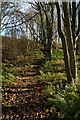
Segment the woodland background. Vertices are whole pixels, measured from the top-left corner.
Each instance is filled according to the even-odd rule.
[[[3,110],[1,119],[19,119],[23,120],[28,119],[36,120],[34,119],[57,120],[80,120],[80,2],[38,2],[37,0],[32,2],[19,2],[21,3],[15,2],[1,2],[1,24],[2,46],[2,108]]]

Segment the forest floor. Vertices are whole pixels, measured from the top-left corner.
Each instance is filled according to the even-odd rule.
[[[18,55],[15,48],[14,51],[12,46],[10,51],[8,48],[7,50],[3,49],[4,50],[2,66],[2,116],[1,120],[41,120],[39,119],[46,120],[67,120],[69,119],[74,120],[75,117],[77,119],[75,120],[80,120],[80,88],[77,84],[76,86],[78,87],[73,87],[73,85],[68,85],[67,79],[66,77],[64,59],[63,51],[60,43],[53,46],[52,51],[51,61],[47,58],[45,56],[41,50],[43,47],[39,45],[38,44],[36,48],[35,45],[31,51],[27,52],[23,48],[24,47],[22,43],[22,49],[20,50],[21,47],[17,46],[20,48],[18,50],[20,51]],[[70,114],[67,112],[70,111]]]
[[[42,118],[47,119],[49,119],[50,114],[47,108],[46,107],[46,103],[47,99],[44,91],[45,91],[46,84],[45,83],[43,84],[44,83],[41,84],[38,80],[36,83],[36,79],[38,79],[38,75],[40,74],[39,72],[40,68],[45,61],[45,58],[37,58],[32,64],[31,62],[31,66],[28,67],[26,72],[25,74],[21,74],[22,78],[21,76],[17,81],[15,78],[15,82],[9,83],[8,85],[4,82],[3,81],[2,91],[3,95],[2,102],[3,120],[22,120],[31,119],[33,120]]]
[[[55,118],[51,109],[51,106],[48,105],[47,102],[49,96],[47,96],[46,91],[47,89],[48,91],[48,86],[52,84],[59,84],[59,80],[61,79],[65,80],[64,75],[64,67],[63,54],[62,49],[58,50],[59,49],[53,49],[54,56],[53,54],[52,59],[53,59],[51,62],[47,60],[46,62],[45,57],[40,51],[35,51],[35,55],[34,56],[32,52],[30,57],[29,55],[29,59],[30,60],[26,61],[27,59],[22,60],[23,62],[20,61],[16,63],[16,61],[14,60],[6,60],[3,64],[3,75],[6,79],[8,75],[9,80],[5,79],[3,80],[2,89],[2,120],[38,120],[42,119],[47,120],[54,120],[58,113],[56,111]],[[15,74],[17,72],[16,76],[19,75],[21,76],[17,78],[15,76],[14,80],[11,79],[11,75],[14,71]],[[56,80],[56,83],[55,82],[54,80]],[[10,79],[9,77],[10,75]]]

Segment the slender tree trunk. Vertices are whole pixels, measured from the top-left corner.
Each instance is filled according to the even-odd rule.
[[[70,17],[68,11],[69,13],[68,7],[68,3],[67,2],[63,2],[64,18],[65,28],[65,32],[67,43],[69,55],[70,63],[70,67],[72,75],[73,78],[76,79],[76,61],[74,51],[75,53],[74,48],[73,39],[72,35],[71,24],[69,19]]]
[[[40,15],[42,28],[42,45],[44,45],[44,51],[43,51],[46,56],[46,49],[47,51],[46,44],[46,37],[44,27],[43,20],[43,16],[40,8],[41,4],[41,2],[38,6],[40,11]]]
[[[49,59],[50,61],[51,59],[51,51],[52,47],[51,49],[52,42],[52,38],[53,32],[52,34],[53,30],[52,28],[53,28],[54,12],[54,4],[53,3],[49,3],[51,7],[51,19],[49,21],[46,11],[45,12],[46,19],[47,27],[47,41],[48,39],[47,46],[47,56]]]
[[[76,2],[72,2],[72,22],[71,20],[72,26],[71,24],[72,31],[73,43],[74,45],[75,43],[75,34],[76,22],[76,10],[75,12],[76,6]]]
[[[60,6],[58,2],[56,2],[56,5],[58,17],[58,32],[62,42],[63,50],[64,54],[65,68],[68,82],[69,83],[73,82],[72,81],[72,76],[70,67],[69,56],[68,49],[67,45],[66,38],[65,38],[61,28],[61,13]]]
[[[47,27],[47,40],[48,38],[47,47],[47,56],[49,59],[50,61],[51,59],[51,51],[52,39],[52,29],[50,24],[48,22]]]

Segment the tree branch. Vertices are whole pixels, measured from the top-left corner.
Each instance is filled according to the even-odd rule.
[[[35,17],[36,15],[40,13],[39,11],[38,13],[37,13],[33,16],[26,20],[21,23],[20,23],[17,25],[16,26],[16,27],[21,25],[24,23],[25,23],[29,21]],[[15,26],[9,26],[1,29],[2,30],[9,28],[14,27],[15,27]]]

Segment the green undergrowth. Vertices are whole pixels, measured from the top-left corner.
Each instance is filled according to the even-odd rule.
[[[49,60],[45,62],[44,66],[42,68],[41,66],[40,73],[42,75],[38,76],[41,78],[39,78],[41,82],[49,82],[50,84],[50,82],[54,84],[54,85],[63,86],[62,84],[65,82],[66,82],[67,78],[66,80],[65,67],[63,59],[63,53],[62,49],[53,49],[52,52],[53,50],[52,59],[50,62]]]
[[[47,99],[48,97],[47,102],[47,106],[49,107],[50,105],[50,110],[52,111],[53,115],[54,116],[58,119],[62,119],[61,118],[64,120],[64,119],[67,120],[79,120],[80,118],[80,94],[76,92],[72,85],[68,86],[70,85],[66,85],[64,89],[62,90],[59,86],[59,88],[52,85],[52,86],[50,85],[46,91]]]
[[[5,63],[2,63],[2,78],[3,82],[8,83],[14,82],[16,78],[17,79],[19,77],[18,72],[20,71],[20,67],[18,70],[18,67],[13,65],[14,64],[9,63],[11,62],[7,60],[6,61]]]
[[[47,99],[46,107],[47,107],[52,114],[52,120],[53,118],[60,120],[58,119],[67,120],[79,120],[80,118],[80,89],[79,85],[75,85],[71,84],[69,85],[67,82],[66,74],[65,71],[65,67],[63,57],[63,53],[62,49],[53,49],[52,60],[50,61],[48,60],[40,70],[40,75],[38,80],[36,81],[38,82],[45,83],[45,91]]]
[[[15,82],[15,80],[16,80],[22,75],[26,74],[27,68],[33,69],[31,68],[31,64],[37,62],[35,60],[38,58],[42,58],[40,57],[44,58],[44,56],[42,52],[41,53],[40,48],[36,48],[36,49],[29,51],[31,52],[26,53],[26,56],[21,55],[17,55],[15,58],[15,59],[12,57],[8,57],[8,59],[7,59],[3,57],[4,58],[2,64],[2,78],[3,82],[8,83]]]

